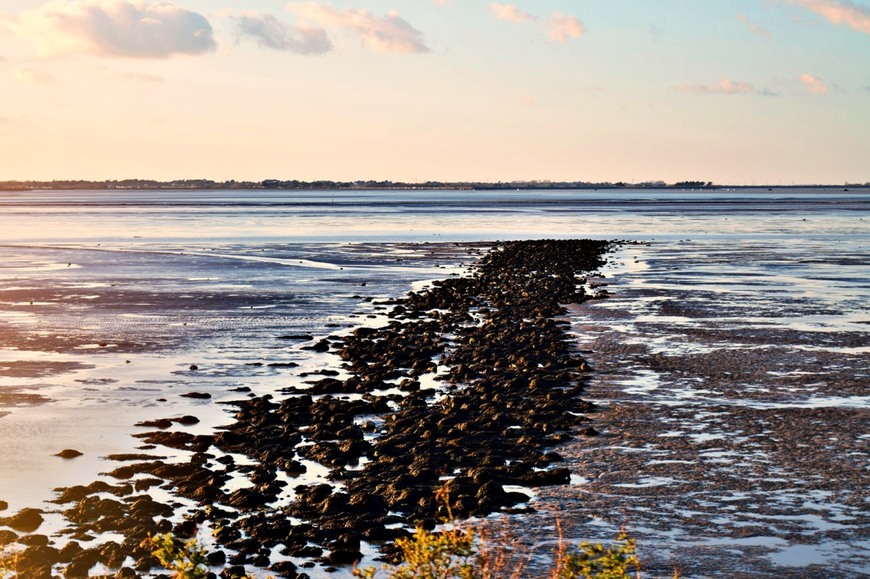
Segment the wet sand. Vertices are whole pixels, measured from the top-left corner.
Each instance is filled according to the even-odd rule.
[[[844,295],[812,298],[778,291],[783,282],[760,272],[751,278],[754,287],[729,295],[723,290],[732,280],[694,284],[686,281],[694,269],[704,267],[708,258],[686,244],[685,259],[669,272],[659,268],[669,260],[660,248],[641,249],[623,254],[624,263],[650,261],[652,270],[610,276],[611,299],[604,303],[587,303],[572,310],[573,327],[580,349],[588,352],[596,373],[585,394],[602,409],[593,419],[601,437],[569,442],[562,450],[580,479],[567,488],[541,490],[539,510],[560,513],[566,537],[594,535],[605,540],[623,525],[638,539],[646,577],[670,577],[676,568],[686,577],[857,577],[870,575],[870,401],[868,366],[870,336],[860,304]],[[852,256],[848,254],[815,258],[844,261],[844,273]],[[731,266],[745,257],[733,250]],[[651,283],[637,283],[642,276],[656,280]],[[547,527],[545,514],[537,524]],[[837,292],[831,280],[829,294]]]

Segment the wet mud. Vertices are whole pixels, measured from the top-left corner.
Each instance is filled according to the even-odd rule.
[[[565,489],[541,489],[537,524],[546,533],[547,511],[561,515],[565,537],[606,537],[623,526],[638,539],[646,577],[671,577],[675,568],[687,577],[858,577],[870,575],[870,419],[867,354],[868,336],[848,323],[838,327],[807,324],[805,316],[815,316],[821,308],[807,300],[794,303],[789,294],[775,295],[758,279],[754,297],[716,295],[678,282],[667,291],[611,281],[615,298],[604,304],[591,303],[572,310],[576,337],[597,371],[585,395],[599,406],[593,421],[601,437],[569,441],[560,451],[582,479]]]

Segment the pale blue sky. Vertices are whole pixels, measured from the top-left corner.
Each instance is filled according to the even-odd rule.
[[[317,2],[243,0],[3,0],[0,19],[0,179],[125,178],[477,180],[506,181],[521,179],[628,181],[701,179],[725,183],[838,183],[870,180],[870,0],[620,0],[493,2],[469,0],[380,0]]]

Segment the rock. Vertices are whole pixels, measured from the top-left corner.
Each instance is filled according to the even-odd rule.
[[[299,364],[295,362],[274,362],[268,364],[268,367],[275,368],[295,368],[299,366]]]
[[[280,340],[305,341],[309,341],[313,339],[313,336],[309,334],[292,334],[279,336],[276,338]]]
[[[24,577],[36,579],[40,579],[44,578],[49,579],[52,577],[51,568],[58,561],[59,551],[55,548],[48,546],[30,546],[17,556],[16,567],[17,577]]]
[[[223,579],[232,579],[246,576],[247,573],[245,567],[241,565],[235,565],[225,569],[221,572],[219,576]]]
[[[273,563],[268,569],[282,577],[297,577],[297,566],[290,561],[282,561],[284,562]]]
[[[63,563],[71,563],[77,555],[83,551],[83,550],[79,543],[75,541],[69,541],[59,552],[59,561]]]
[[[18,535],[10,530],[4,529],[0,529],[0,546],[4,546],[16,542],[18,539]]]
[[[216,567],[225,565],[227,560],[225,552],[221,550],[214,550],[209,552],[206,556],[207,561],[209,566]]]
[[[73,449],[65,449],[53,455],[66,459],[70,459],[78,457],[83,455],[83,453],[77,450]]]
[[[27,533],[31,533],[37,530],[44,520],[40,510],[32,508],[25,508],[18,512],[16,515],[0,520],[4,524],[15,530]]]
[[[523,482],[528,486],[533,487],[566,484],[570,483],[570,471],[566,468],[558,468],[544,471],[532,471],[522,478]]]
[[[356,563],[362,559],[362,554],[359,549],[340,547],[332,551],[325,557],[325,561],[329,564],[338,566],[349,565]]]
[[[313,345],[301,347],[304,350],[308,350],[321,353],[329,351],[330,347],[330,342],[326,339],[322,339]]]
[[[173,421],[179,424],[186,426],[197,424],[201,421],[197,417],[188,415],[173,419]]]
[[[49,543],[49,539],[46,535],[36,534],[32,534],[30,535],[23,536],[18,539],[18,543],[23,545],[36,546],[47,546]]]
[[[172,420],[168,419],[156,419],[158,420],[142,421],[135,424],[135,426],[140,427],[147,427],[152,428],[167,429],[172,426]]]

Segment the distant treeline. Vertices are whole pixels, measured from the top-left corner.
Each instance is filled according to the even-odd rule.
[[[64,190],[153,189],[268,189],[291,190],[366,190],[399,189],[494,190],[531,189],[631,189],[644,188],[715,189],[721,187],[708,181],[682,181],[670,184],[663,181],[632,183],[621,182],[549,181],[469,182],[452,182],[430,181],[415,183],[396,181],[335,181],[327,180],[309,181],[268,179],[260,181],[217,181],[206,179],[191,179],[164,181],[145,179],[125,179],[100,181],[78,180],[29,181],[0,181],[0,190],[10,191],[56,189]],[[870,182],[862,184],[847,184],[846,187],[870,187]]]
[[[260,181],[217,181],[205,179],[191,179],[164,181],[145,179],[125,179],[100,181],[78,180],[29,181],[0,181],[0,190],[29,190],[52,189],[75,190],[114,189],[279,189],[287,190],[408,189],[468,189],[475,190],[498,189],[566,189],[591,188],[714,188],[713,182],[695,181],[686,181],[670,184],[660,181],[631,184],[623,182],[605,182],[599,183],[578,181],[570,182],[544,181],[482,182],[452,182],[430,181],[415,183],[396,181],[335,181],[327,180],[309,181],[268,179]]]

